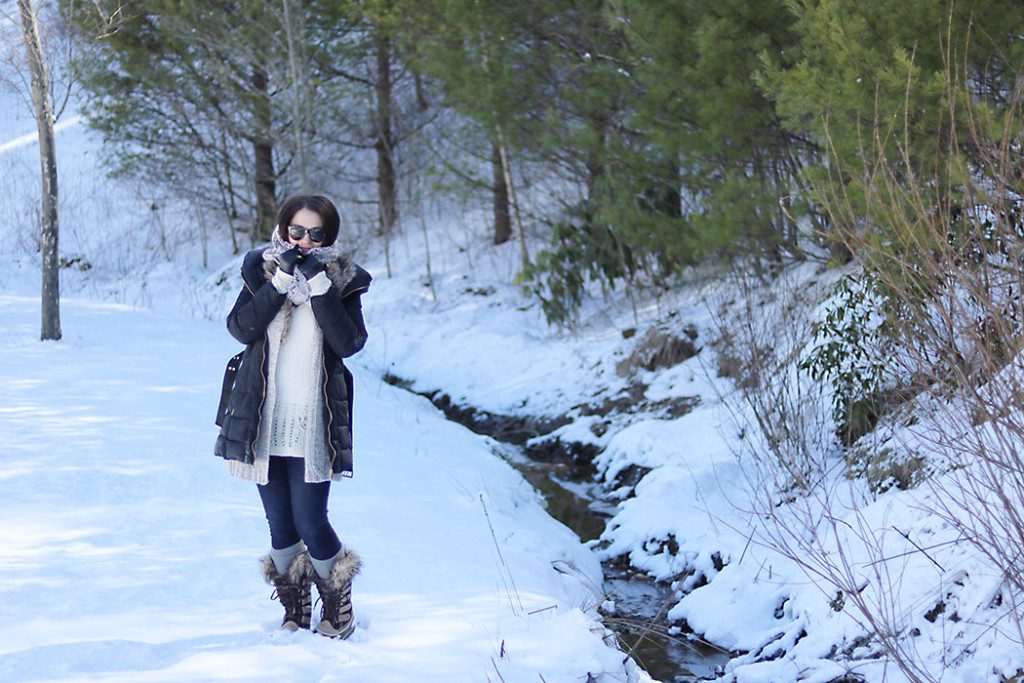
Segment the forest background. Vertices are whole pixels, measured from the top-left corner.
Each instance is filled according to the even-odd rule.
[[[743,273],[746,293],[769,287],[794,264],[811,262],[846,272],[815,328],[816,346],[798,359],[773,356],[772,341],[735,331],[719,340],[732,360],[731,373],[758,417],[771,502],[812,495],[821,479],[819,463],[774,380],[790,362],[829,391],[837,447],[855,455],[858,440],[910,402],[926,395],[956,407],[976,437],[935,436],[949,460],[888,462],[850,454],[847,473],[877,488],[919,486],[933,475],[980,466],[943,515],[1006,577],[1007,591],[1024,595],[1024,541],[1019,358],[1022,303],[1021,163],[1024,7],[1011,0],[885,2],[881,0],[547,0],[499,3],[487,0],[208,2],[157,0],[140,3],[63,1],[40,8],[57,104],[63,86],[83,89],[89,123],[104,135],[106,160],[118,177],[143,181],[193,208],[205,264],[207,244],[227,241],[238,254],[268,239],[280,200],[294,193],[324,193],[338,201],[347,239],[392,241],[402,231],[429,230],[421,217],[439,204],[487,212],[492,243],[519,242],[512,277],[540,303],[550,324],[573,329],[586,299],[626,291],[632,297],[659,296],[702,272]],[[898,644],[907,635],[878,624],[875,633],[908,678],[929,679]],[[827,572],[845,595],[857,595],[857,581]],[[794,539],[785,525],[774,540],[783,549]],[[798,543],[789,554],[807,558]]]

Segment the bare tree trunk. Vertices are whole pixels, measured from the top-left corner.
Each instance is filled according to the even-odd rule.
[[[232,246],[232,254],[239,254],[239,246],[236,231],[236,222],[238,218],[238,214],[234,191],[231,169],[230,154],[225,129],[221,125],[220,132],[220,147],[218,154],[224,162],[224,174],[222,179],[218,173],[218,185],[221,190],[223,208],[229,219],[229,230]]]
[[[42,245],[41,334],[41,340],[57,340],[61,339],[60,312],[58,184],[54,130],[54,115],[50,92],[50,78],[43,55],[39,33],[37,13],[32,0],[18,0],[24,39],[31,78],[31,93],[37,121],[41,167],[42,207],[41,241]]]
[[[255,188],[257,203],[257,218],[251,240],[253,246],[268,239],[273,228],[277,213],[276,198],[276,184],[273,161],[273,139],[271,134],[272,116],[267,75],[263,68],[258,65],[253,69],[252,84],[257,97],[255,112],[256,129],[253,136],[255,171]]]
[[[492,103],[492,114],[494,125],[495,146],[505,189],[511,204],[520,251],[521,266],[524,271],[529,267],[530,261],[517,198],[511,175],[511,171],[508,150],[498,114]],[[481,28],[480,33],[480,44],[483,49],[481,57],[484,72],[489,75],[489,52],[486,47],[487,41]],[[481,6],[479,0],[475,0],[477,12],[483,26]]]
[[[378,171],[377,178],[379,205],[379,234],[389,239],[397,219],[397,194],[396,177],[393,152],[394,141],[392,125],[391,39],[378,29],[374,35],[376,50],[377,74],[376,90],[377,100],[377,139],[375,144]]]
[[[423,86],[421,74],[418,70],[413,70],[415,94],[416,94],[417,109],[421,112],[426,111],[430,106]]]
[[[301,6],[297,12],[290,7],[293,0],[282,0],[285,27],[288,49],[290,77],[292,81],[292,124],[294,139],[294,150],[300,174],[300,192],[305,193],[311,192],[311,184],[309,174],[309,163],[306,136],[308,128],[310,99],[309,94],[308,59],[305,47],[305,28]]]
[[[587,117],[590,129],[595,135],[597,146],[588,151],[585,163],[587,175],[586,179],[587,195],[588,202],[592,209],[596,208],[598,186],[605,174],[605,150],[608,124],[609,120],[606,112],[591,112]]]
[[[512,231],[508,188],[506,184],[500,149],[497,144],[492,144],[493,200],[494,231],[493,244],[498,245],[505,243],[511,238]]]
[[[495,124],[495,134],[498,142],[497,147],[505,186],[508,192],[513,214],[520,250],[521,266],[524,271],[529,267],[530,261],[518,202],[514,186],[512,182],[510,163],[507,146],[500,124]]]

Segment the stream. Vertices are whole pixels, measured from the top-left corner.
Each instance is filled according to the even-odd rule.
[[[604,624],[614,631],[624,652],[629,653],[653,678],[666,683],[687,683],[708,679],[729,660],[728,653],[685,634],[667,622],[665,615],[673,603],[671,590],[667,585],[658,583],[620,562],[604,562],[604,594],[615,603],[614,614],[601,613]],[[538,425],[525,418],[492,415],[452,404],[447,396],[438,392],[417,392],[429,399],[451,419],[498,441],[494,450],[520,472],[544,497],[549,514],[575,532],[583,542],[598,539],[614,511],[614,506],[601,500],[597,485],[577,482],[584,479],[583,468],[545,456],[544,461],[532,457],[524,445],[527,439],[541,433],[549,433],[557,424]],[[411,391],[411,382],[388,374],[384,380]]]
[[[673,603],[671,589],[629,569],[603,562],[604,578],[603,593],[615,602],[615,614],[602,614],[605,624],[616,633],[623,651],[627,652],[654,678],[662,682],[687,683],[713,677],[716,669],[728,662],[728,654],[712,646],[687,638],[683,633],[674,633],[664,616]],[[561,478],[564,465],[532,461],[527,456],[511,457],[501,453],[546,499],[548,513],[571,529],[585,542],[599,538],[612,511],[589,494],[587,486],[568,482]]]

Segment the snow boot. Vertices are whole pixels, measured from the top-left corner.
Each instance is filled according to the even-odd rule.
[[[352,580],[361,570],[361,559],[355,551],[342,547],[326,579],[322,578],[314,572],[313,579],[317,586],[322,604],[321,620],[316,629],[322,635],[337,639],[344,639],[350,636],[355,627],[355,622],[351,596]]]
[[[311,584],[314,571],[307,551],[303,550],[291,562],[287,572],[283,575],[278,574],[272,559],[269,554],[260,559],[261,568],[266,582],[276,588],[270,597],[280,601],[286,611],[280,627],[285,630],[293,631],[310,628],[312,611]]]

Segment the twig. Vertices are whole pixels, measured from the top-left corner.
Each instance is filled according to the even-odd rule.
[[[739,559],[736,564],[741,564],[752,541],[753,536],[756,530],[756,527],[753,527]]]
[[[494,667],[497,676],[502,683],[505,683],[505,680],[498,669],[498,668],[497,664],[492,655],[491,660]]]
[[[908,534],[905,533],[893,525],[891,528],[895,530],[923,554],[939,568],[942,572],[946,571],[929,553],[910,538]]]
[[[528,615],[532,615],[549,610],[553,609],[557,609],[557,604],[542,608],[528,612],[527,613]]]
[[[511,593],[515,594],[516,601],[519,605],[520,610],[524,609],[518,590],[511,572],[505,560],[501,551],[500,545],[497,540],[495,531],[487,510],[485,501],[482,492],[479,497],[488,526],[501,564],[505,571],[501,578],[505,584],[505,575],[507,575],[509,583],[511,583],[511,592],[506,582],[506,590],[509,594],[510,600],[510,605],[515,612],[515,605],[512,604],[511,597]]]

